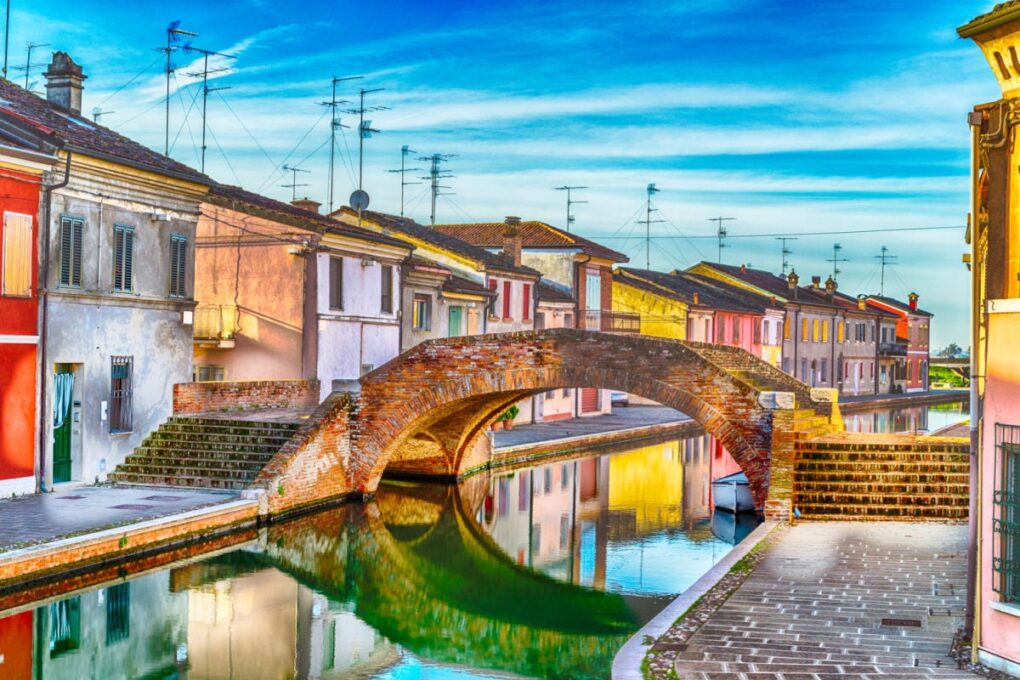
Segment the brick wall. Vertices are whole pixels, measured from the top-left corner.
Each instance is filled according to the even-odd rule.
[[[173,412],[177,415],[219,411],[270,408],[306,408],[318,404],[319,384],[318,380],[267,380],[265,381],[209,382],[183,383],[174,385],[173,396]]]

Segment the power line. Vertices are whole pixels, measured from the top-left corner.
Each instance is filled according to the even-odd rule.
[[[790,241],[797,240],[796,237],[783,236],[781,237],[776,237],[775,240],[781,241],[782,249],[781,247],[782,263],[782,272],[783,276],[786,276],[789,265],[788,256],[792,254],[792,250],[787,247],[787,242]]]
[[[912,227],[900,228],[884,228],[853,230],[843,230],[808,232],[785,232],[754,234],[727,234],[727,238],[744,238],[748,239],[790,237],[824,236],[869,233],[887,233],[944,230],[965,229],[967,225],[955,225],[951,226]],[[697,235],[689,236],[653,235],[649,238],[656,239],[687,238],[692,239],[717,239],[719,235]],[[607,236],[600,236],[600,240],[635,238],[633,237]]]
[[[565,228],[567,232],[570,232],[570,226],[575,221],[575,217],[571,213],[571,205],[588,203],[588,200],[572,200],[571,195],[572,191],[584,190],[588,188],[587,186],[571,186],[565,185],[560,187],[555,187],[554,190],[566,192],[566,223]]]
[[[155,60],[154,60],[117,89],[111,93],[98,104],[96,108],[100,108],[112,98],[127,88],[142,76],[149,72],[150,69],[162,60],[162,56],[157,56]]]
[[[230,105],[227,99],[221,94],[216,94],[244,131],[245,131],[255,144],[262,154],[269,162],[271,166],[276,167],[276,163],[262,146],[256,137],[247,127],[239,116]]]
[[[406,159],[408,155],[417,153],[409,148],[406,144],[401,147],[401,168],[388,170],[389,173],[399,173],[401,189],[400,192],[400,215],[404,217],[404,209],[405,187],[411,185],[417,185],[422,182],[407,182],[405,176],[407,172],[421,171],[418,167],[406,168]]]
[[[294,147],[291,149],[283,160],[284,164],[288,162],[293,154],[298,150],[312,132],[316,129],[323,118],[330,112],[326,108],[321,115],[304,134]],[[258,191],[261,191],[266,186],[276,180],[277,173],[282,172],[282,166],[276,167],[269,177],[260,184]],[[319,149],[326,144],[324,143],[318,147]]]
[[[717,262],[722,263],[722,250],[728,246],[724,244],[724,239],[729,234],[723,223],[725,221],[733,221],[737,218],[719,216],[721,217],[708,218],[708,221],[713,221],[717,223],[717,232],[716,237],[718,240],[718,257]]]

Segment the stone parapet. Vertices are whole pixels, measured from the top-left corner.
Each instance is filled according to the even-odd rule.
[[[173,411],[175,415],[180,415],[274,408],[307,408],[318,404],[319,380],[262,380],[227,382],[200,382],[175,384],[173,390]]]

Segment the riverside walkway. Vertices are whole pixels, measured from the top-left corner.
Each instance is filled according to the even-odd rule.
[[[828,522],[797,524],[776,542],[746,580],[693,634],[682,619],[655,642],[655,649],[663,650],[679,678],[697,680],[823,680],[852,677],[865,679],[972,678],[976,675],[959,669],[949,654],[954,634],[962,622],[965,582],[967,526],[961,525],[900,523]],[[665,677],[661,656],[651,677]],[[711,590],[704,600],[714,599]]]

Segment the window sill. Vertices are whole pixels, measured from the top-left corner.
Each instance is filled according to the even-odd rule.
[[[134,431],[118,431],[116,432],[109,432],[109,436],[112,438],[124,438],[134,434]]]
[[[989,607],[995,611],[1016,617],[1020,617],[1020,603],[1008,602],[994,601],[989,603]]]

